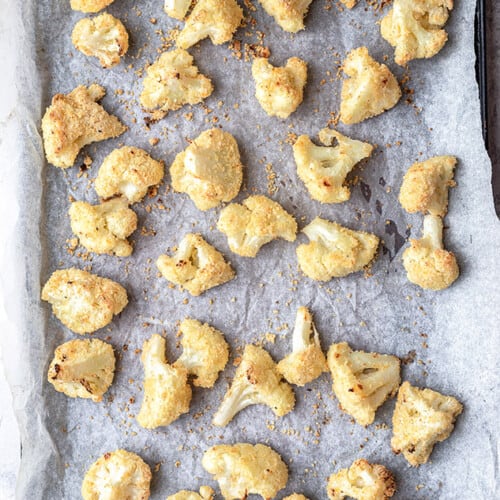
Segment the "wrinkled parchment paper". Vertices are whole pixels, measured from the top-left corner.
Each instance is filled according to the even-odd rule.
[[[236,32],[241,44],[263,44],[271,49],[271,63],[281,65],[291,56],[300,56],[310,64],[304,103],[287,121],[269,118],[255,101],[250,62],[238,58],[227,46],[216,47],[206,40],[191,50],[199,69],[213,80],[216,92],[201,106],[180,109],[148,128],[137,104],[144,64],[153,61],[169,42],[168,31],[180,24],[164,15],[161,0],[146,2],[118,0],[106,10],[123,20],[131,34],[131,48],[120,66],[107,71],[74,49],[69,39],[72,26],[84,15],[70,10],[68,1],[12,2],[12,51],[17,54],[16,80],[17,94],[3,142],[3,167],[12,171],[12,213],[2,215],[18,219],[10,246],[10,257],[3,270],[10,318],[17,328],[17,336],[2,339],[22,437],[22,464],[18,481],[19,499],[77,499],[85,470],[102,453],[122,447],[140,454],[153,469],[152,499],[161,499],[182,488],[196,489],[203,484],[216,485],[200,465],[203,452],[213,444],[243,441],[267,443],[280,453],[291,471],[286,493],[300,492],[312,499],[326,498],[326,476],[360,457],[389,466],[397,476],[399,499],[492,499],[498,495],[497,379],[500,225],[494,214],[490,183],[490,164],[481,139],[478,94],[474,75],[473,2],[458,1],[447,26],[449,41],[438,57],[411,63],[406,86],[414,91],[393,110],[356,126],[338,126],[341,133],[379,145],[374,156],[355,169],[351,201],[340,205],[322,205],[311,200],[296,174],[288,134],[316,136],[338,110],[341,81],[336,76],[339,62],[349,50],[364,44],[379,62],[387,55],[390,68],[402,79],[404,71],[393,63],[391,47],[379,36],[378,17],[363,0],[353,11],[340,12],[333,3],[315,0],[306,21],[307,30],[293,36],[285,33],[259,8],[249,13],[256,22]],[[134,418],[141,404],[142,369],[137,350],[153,332],[167,335],[169,361],[179,356],[176,322],[188,316],[209,322],[225,333],[235,359],[246,343],[261,341],[277,360],[291,349],[291,332],[297,306],[310,306],[325,349],[333,342],[348,341],[354,348],[397,355],[410,361],[402,368],[402,379],[458,397],[465,408],[450,439],[436,446],[429,463],[415,470],[390,450],[392,399],[379,409],[375,423],[364,430],[338,409],[327,374],[305,388],[296,390],[296,411],[278,420],[265,406],[254,406],[241,412],[226,428],[215,428],[209,423],[235,370],[230,362],[213,390],[194,389],[191,412],[168,427],[153,431],[141,430]],[[216,123],[234,135],[240,145],[246,180],[237,202],[255,192],[268,193],[298,218],[300,228],[317,215],[378,234],[385,242],[370,279],[359,274],[320,285],[298,274],[295,245],[278,240],[264,247],[255,260],[231,255],[225,237],[214,228],[220,211],[199,212],[185,195],[171,193],[168,174],[155,196],[133,206],[139,217],[133,257],[125,259],[68,252],[68,239],[72,238],[68,217],[69,198],[98,202],[91,183],[105,155],[121,144],[140,146],[168,165],[187,142]],[[39,300],[41,286],[56,268],[91,266],[92,271],[120,282],[128,289],[130,304],[114,322],[94,336],[112,342],[118,358],[116,380],[101,404],[66,398],[46,382],[46,371],[56,345],[78,337],[64,327]],[[456,252],[461,268],[461,278],[448,290],[439,293],[423,292],[406,280],[400,257],[406,237],[420,235],[422,216],[405,214],[396,200],[404,171],[415,161],[444,153],[460,158],[445,231],[446,246]],[[123,136],[85,148],[94,162],[87,171],[82,168],[83,156],[66,172],[45,164],[40,135],[40,119],[53,94],[96,81],[108,89],[103,106],[120,117],[131,129]],[[157,276],[154,260],[189,231],[199,232],[226,255],[237,271],[237,279],[194,299]],[[154,147],[147,141],[160,138]]]

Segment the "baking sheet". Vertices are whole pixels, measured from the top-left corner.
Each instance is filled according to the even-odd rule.
[[[19,335],[2,339],[8,373],[22,435],[22,464],[18,482],[18,498],[77,498],[85,470],[101,453],[121,447],[138,453],[153,467],[152,499],[163,498],[180,489],[215,483],[199,464],[207,447],[222,442],[266,442],[280,453],[291,471],[286,493],[298,490],[312,499],[325,498],[326,476],[360,457],[384,464],[396,473],[400,499],[494,498],[498,493],[497,422],[498,387],[494,368],[498,352],[497,312],[500,307],[497,256],[500,249],[499,223],[494,214],[490,185],[491,166],[483,146],[477,87],[474,76],[473,2],[458,2],[447,27],[451,39],[440,54],[429,61],[412,61],[407,86],[414,91],[393,110],[356,126],[339,126],[340,132],[378,145],[377,152],[352,174],[357,178],[349,203],[325,206],[311,200],[296,174],[289,141],[291,134],[316,136],[339,108],[340,80],[335,76],[340,62],[348,50],[364,44],[378,61],[389,55],[388,65],[401,78],[405,73],[392,62],[392,49],[380,38],[375,12],[362,1],[355,10],[340,12],[332,2],[314,1],[306,22],[307,30],[294,36],[282,32],[260,7],[250,13],[257,23],[238,30],[236,38],[247,44],[262,43],[272,50],[271,63],[282,65],[289,56],[300,56],[310,64],[304,104],[286,122],[267,117],[254,100],[250,62],[235,57],[234,51],[203,42],[191,51],[200,70],[212,79],[216,90],[203,106],[181,109],[148,129],[136,104],[145,61],[152,62],[170,42],[167,32],[178,24],[163,14],[161,2],[122,0],[106,9],[123,20],[131,35],[131,50],[120,66],[107,71],[72,48],[70,40],[72,25],[83,16],[70,10],[67,2],[12,2],[12,44],[19,56],[16,74],[17,95],[2,146],[3,163],[12,173],[12,207],[19,207],[17,226],[3,271],[10,315]],[[176,321],[188,316],[209,322],[225,333],[235,358],[247,342],[261,341],[277,360],[290,350],[296,307],[310,306],[325,349],[333,342],[348,341],[354,348],[406,356],[415,350],[415,361],[403,366],[403,379],[458,397],[466,406],[450,439],[436,447],[430,463],[414,470],[390,451],[390,423],[394,400],[379,409],[375,424],[364,430],[339,411],[327,374],[305,388],[296,390],[296,411],[278,420],[265,406],[246,408],[223,430],[209,424],[235,369],[230,364],[213,390],[194,389],[191,412],[168,427],[151,432],[140,428],[133,417],[140,407],[142,371],[137,350],[152,333],[167,334],[169,360],[177,358]],[[255,260],[232,255],[222,234],[214,230],[219,210],[200,213],[186,196],[170,192],[168,174],[155,197],[133,207],[139,215],[139,230],[134,234],[135,250],[130,259],[69,254],[67,240],[72,237],[67,216],[68,198],[97,202],[91,183],[104,156],[123,143],[142,147],[169,165],[187,141],[217,123],[237,138],[245,167],[245,186],[236,201],[271,187],[272,197],[297,217],[301,228],[317,215],[378,234],[385,242],[370,279],[359,274],[321,285],[302,277],[296,268],[295,245],[278,240],[264,247]],[[119,362],[115,381],[102,404],[65,398],[44,381],[55,346],[77,336],[62,326],[39,300],[40,288],[55,268],[91,266],[93,272],[114,279],[127,287],[130,302],[123,314],[95,336],[112,342]],[[396,199],[403,174],[412,162],[441,153],[458,156],[457,187],[451,191],[445,245],[457,253],[462,275],[453,288],[437,294],[421,291],[407,282],[400,258],[405,238],[420,233],[421,216],[404,214]],[[103,104],[131,128],[124,136],[86,148],[94,163],[86,173],[77,166],[64,172],[45,164],[39,133],[40,118],[52,95],[97,81],[109,91]],[[194,229],[227,255],[237,272],[237,280],[195,298],[169,287],[166,281],[157,277],[154,259],[179,241],[180,236]],[[161,138],[154,148],[147,140]]]

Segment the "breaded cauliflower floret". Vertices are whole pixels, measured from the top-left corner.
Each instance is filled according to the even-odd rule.
[[[374,421],[376,409],[384,403],[386,399],[395,395],[400,383],[400,359],[394,356],[375,353],[369,353],[361,351],[352,351],[348,344],[344,342],[337,344],[332,344],[328,352],[328,364],[333,378],[333,390],[340,403],[342,410],[354,417],[357,423],[365,427]]]
[[[268,446],[261,444],[237,443],[233,445],[218,445],[210,447],[204,454],[202,460],[202,466],[218,481],[222,496],[227,500],[238,499],[243,499],[252,494],[259,495],[264,499],[270,499],[275,497],[279,491],[285,487],[288,480],[288,469],[278,453]]]
[[[226,426],[236,414],[250,405],[263,404],[271,408],[276,416],[283,416],[291,411],[295,404],[295,398],[293,390],[289,384],[284,381],[278,371],[276,365],[268,352],[262,348],[254,345],[246,345],[244,352],[230,388],[225,395],[222,403],[213,418],[213,424],[219,426]]]
[[[122,22],[108,13],[105,13],[93,18],[84,18],[77,22],[72,33],[72,42],[76,49],[88,56],[97,57],[101,65],[105,68],[109,68],[119,64],[121,57],[128,51],[129,37],[127,31]]]
[[[209,37],[212,43],[216,45],[222,44],[231,40],[234,33],[241,23],[243,19],[243,12],[236,0],[198,0],[196,4],[186,20],[185,26],[180,33],[176,41],[177,46],[182,49],[188,49],[204,38]]]
[[[422,162],[415,163],[409,168],[404,177],[399,196],[399,200],[403,208],[410,213],[421,212],[443,217],[447,213],[448,203],[448,188],[456,185],[453,179],[454,171],[457,161],[456,157],[450,156],[437,156]]]
[[[304,18],[312,1],[313,0],[259,0],[266,12],[273,17],[279,26],[285,31],[294,33],[304,29]]]
[[[374,146],[367,143],[351,139],[334,130],[324,129],[319,132],[320,141],[326,146],[316,146],[307,135],[303,135],[298,138],[293,147],[294,158],[297,166],[297,173],[299,177],[305,184],[312,198],[323,203],[340,203],[346,201],[350,198],[350,189],[345,184],[346,177],[357,163],[371,155]]]
[[[99,85],[93,84],[88,87],[79,86],[68,94],[56,94],[52,99],[52,103],[47,109],[42,119],[42,129],[45,152],[48,162],[59,168],[67,168],[73,165],[81,148],[94,142],[116,137],[128,129],[114,116],[107,113],[101,105],[96,103],[105,96],[105,89]]]
[[[208,486],[201,486],[199,492],[199,494],[195,492],[191,491],[185,490],[180,491],[175,494],[168,496],[166,500],[212,500],[214,495],[213,489]]]
[[[442,29],[449,17],[449,13],[453,8],[453,0],[394,0],[393,7],[381,21],[381,36],[395,48],[395,62],[402,66],[415,58],[430,58],[437,54],[444,46],[448,38],[446,31]]]
[[[94,13],[98,12],[111,4],[115,0],[70,0],[71,9],[85,13]]]
[[[206,241],[198,234],[187,234],[181,241],[174,256],[160,255],[156,263],[159,270],[166,279],[184,288],[193,296],[197,296],[210,289],[230,281],[235,277],[235,273],[230,264],[226,262],[223,255]]]
[[[440,217],[432,215],[426,215],[424,218],[422,239],[410,239],[410,247],[403,252],[403,262],[407,275],[408,280],[422,288],[438,291],[449,287],[459,277],[459,268],[454,253],[446,250],[443,245],[443,223]]]
[[[231,134],[216,128],[214,128],[203,132],[182,152],[177,155],[170,169],[173,189],[178,192],[187,193],[199,210],[206,210],[216,207],[222,202],[228,202],[238,195],[243,177],[243,168],[237,143]]]
[[[191,6],[192,0],[165,0],[164,5],[164,10],[169,16],[179,20],[183,20],[190,6]]]
[[[138,423],[144,428],[151,429],[163,426],[167,426],[176,420],[183,414],[188,412],[192,395],[192,391],[187,379],[187,370],[182,366],[173,366],[168,364],[165,353],[166,342],[164,338],[157,334],[153,334],[143,345],[141,358],[144,368],[144,396],[140,410],[137,416]]]
[[[249,196],[242,204],[232,203],[222,210],[216,227],[227,236],[230,250],[239,255],[249,257],[255,257],[262,246],[277,238],[281,238],[291,242],[296,240],[297,224],[295,219],[276,202],[262,195]]]
[[[304,274],[315,280],[322,281],[328,281],[334,277],[343,277],[349,274],[360,271],[371,263],[376,255],[379,242],[379,238],[373,234],[361,231],[351,230],[333,222],[317,217],[302,230],[311,241],[307,244],[302,244],[298,246],[296,251],[299,265]]]
[[[75,268],[54,271],[42,290],[41,298],[51,304],[54,315],[66,326],[74,332],[80,334],[91,333],[109,324],[115,315],[119,314],[124,309],[128,302],[126,290],[116,282]]]
[[[392,449],[397,454],[402,452],[407,461],[413,466],[418,466],[427,462],[436,443],[446,440],[454,429],[454,423],[457,417],[462,413],[463,407],[461,403],[453,397],[443,395],[427,388],[422,389],[411,386],[409,382],[404,382],[399,391],[397,401],[392,420],[393,426],[393,436],[391,440]]]
[[[394,477],[390,470],[379,464],[372,464],[364,459],[358,459],[353,463],[349,469],[343,469],[338,472],[331,475],[328,480],[327,493],[330,500],[343,500],[347,497],[359,500],[385,500],[392,497],[396,491],[396,482]]]
[[[115,358],[112,346],[98,339],[91,340],[72,340],[61,345],[56,348],[53,359],[49,367],[47,378],[57,391],[65,394],[70,397],[90,398],[95,402],[99,402],[112,383],[115,369]]]
[[[147,75],[143,82],[143,90],[140,96],[140,104],[148,112],[160,111],[155,116],[159,117],[163,116],[170,110],[174,111],[187,104],[193,105],[199,103],[212,94],[213,88],[210,79],[198,72],[198,68],[193,63],[193,57],[184,49],[175,49],[163,53],[155,63],[148,67],[146,71]]]
[[[352,9],[357,3],[358,0],[340,0],[342,4],[344,4],[348,9]]]
[[[149,466],[135,453],[121,449],[106,453],[91,465],[84,478],[81,489],[81,493],[84,500],[147,500],[150,496],[150,484],[152,476]]]
[[[369,56],[367,47],[361,47],[350,51],[343,63],[343,71],[349,78],[343,81],[341,96],[340,119],[344,124],[356,124],[366,119],[380,114],[396,105],[402,94],[397,80],[386,65],[380,64]]]
[[[320,345],[319,336],[312,319],[312,315],[306,307],[300,307],[297,311],[293,337],[292,353],[288,355],[278,363],[277,369],[289,383],[301,386],[313,381],[324,372],[328,371],[326,360]]]
[[[162,181],[164,174],[164,167],[163,162],[155,160],[145,151],[135,147],[126,146],[113,150],[104,160],[98,172],[94,185],[97,194],[102,198],[109,198],[118,195],[123,195],[132,203],[139,202],[146,194],[149,188],[157,185]]]
[[[195,319],[186,319],[180,324],[179,331],[182,335],[181,344],[183,348],[182,354],[174,364],[174,366],[181,365],[186,369],[189,375],[194,375],[193,385],[206,388],[213,387],[218,377],[220,371],[224,370],[229,357],[229,347],[222,333],[208,324],[203,324]]]
[[[80,244],[90,251],[100,254],[112,254],[122,257],[130,256],[133,249],[127,238],[137,227],[137,216],[134,211],[128,208],[128,201],[123,198],[117,198],[104,202],[99,205],[94,205],[84,202],[73,202],[69,210],[72,231],[79,238]]]
[[[301,494],[293,493],[293,494],[283,498],[283,500],[309,500],[308,498]]]
[[[296,57],[289,58],[284,67],[275,67],[270,64],[267,58],[259,57],[254,59],[252,66],[252,75],[255,81],[256,87],[255,95],[258,101],[266,113],[270,116],[276,116],[280,118],[286,118],[297,109],[302,102],[303,98],[303,92],[307,79],[307,64],[302,60]]]

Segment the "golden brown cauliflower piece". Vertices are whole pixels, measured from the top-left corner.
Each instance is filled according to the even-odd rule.
[[[233,445],[219,445],[213,446],[206,451],[202,459],[202,466],[218,481],[222,496],[227,500],[247,498],[247,495],[256,494],[267,500],[275,497],[279,491],[285,487],[288,480],[288,469],[278,453],[271,448],[262,444],[237,443]]]
[[[119,314],[124,309],[128,302],[126,290],[116,282],[75,268],[54,271],[43,288],[41,298],[51,304],[54,315],[66,326],[74,332],[80,334],[91,333],[109,324],[115,315]]]
[[[93,18],[84,18],[77,22],[72,33],[72,42],[76,49],[88,56],[97,57],[103,68],[110,68],[118,64],[121,57],[127,52],[129,40],[128,33],[122,22],[107,12]]]
[[[415,163],[409,168],[404,177],[399,196],[399,200],[403,208],[410,213],[421,212],[443,217],[447,213],[448,203],[448,188],[456,185],[453,179],[454,171],[457,161],[456,157],[450,156],[437,156],[422,162]]]
[[[381,36],[395,48],[395,62],[403,66],[411,60],[418,58],[430,58],[437,54],[445,44],[448,38],[446,31],[442,28],[448,20],[449,13],[453,8],[453,0],[394,0],[393,7],[381,21]]]
[[[380,114],[396,105],[401,96],[401,90],[395,77],[386,65],[380,64],[369,56],[367,47],[361,47],[350,51],[343,63],[343,71],[349,78],[344,80],[341,95],[340,120],[346,124],[356,124],[366,119]]]
[[[384,403],[386,399],[395,395],[400,383],[400,360],[395,356],[376,353],[368,353],[361,351],[352,351],[347,343],[343,342],[338,344],[332,344],[328,352],[328,363],[333,379],[333,390],[340,403],[342,410],[354,417],[357,423],[365,427],[374,421],[376,409]]]
[[[98,339],[91,340],[72,340],[61,345],[56,348],[53,359],[49,367],[47,379],[57,391],[65,394],[70,397],[90,398],[95,402],[100,402],[104,394],[112,384],[115,367],[115,358],[112,346]]]
[[[187,379],[187,370],[181,365],[173,366],[168,364],[165,353],[166,343],[165,339],[157,334],[153,334],[143,345],[141,358],[144,368],[144,396],[140,410],[137,416],[138,423],[144,428],[151,429],[163,426],[167,426],[176,420],[183,414],[188,412],[192,395],[192,391]]]
[[[243,177],[243,168],[237,143],[231,134],[217,128],[213,128],[202,133],[182,152],[177,155],[170,169],[173,189],[178,192],[187,193],[199,210],[206,210],[216,207],[222,202],[228,202],[238,195]]]
[[[449,287],[459,277],[459,269],[455,255],[451,252],[444,249],[443,242],[443,223],[440,217],[432,215],[426,215],[424,218],[422,239],[410,239],[410,247],[403,252],[403,262],[407,275],[408,280],[424,289],[436,290],[441,290]]]
[[[84,202],[73,202],[69,210],[72,231],[79,238],[80,244],[90,251],[100,254],[112,254],[122,257],[130,256],[133,249],[127,238],[137,227],[137,216],[134,211],[128,208],[128,201],[123,198],[117,198],[104,202],[99,205],[94,205]]]
[[[158,269],[165,278],[187,290],[192,296],[197,296],[211,288],[218,286],[231,280],[235,277],[235,273],[230,264],[226,262],[223,255],[206,241],[198,234],[187,234],[181,241],[174,256],[161,255],[156,262]]]
[[[346,201],[350,198],[350,189],[345,184],[346,177],[358,162],[372,154],[373,146],[367,143],[351,139],[334,130],[328,129],[322,129],[319,134],[320,141],[326,146],[316,146],[307,135],[301,135],[294,144],[293,151],[299,177],[305,184],[312,198],[323,203],[340,203]]]
[[[302,60],[296,57],[289,58],[284,67],[275,67],[270,64],[267,58],[259,57],[254,59],[252,66],[252,74],[256,84],[255,96],[266,113],[270,116],[276,116],[280,118],[286,118],[297,109],[302,102],[303,98],[303,90],[305,86],[307,78],[307,64]]]
[[[379,464],[372,464],[364,459],[358,459],[353,463],[349,469],[343,469],[338,472],[331,475],[328,480],[327,493],[330,500],[342,500],[347,497],[359,500],[385,500],[390,498],[396,493],[396,482],[394,477],[390,470]]]
[[[443,395],[427,388],[422,389],[411,386],[409,382],[404,382],[400,387],[392,421],[393,425],[393,436],[391,440],[392,449],[397,454],[402,452],[407,461],[413,466],[418,466],[427,462],[436,443],[446,440],[454,429],[454,423],[457,417],[462,413],[463,407],[461,403],[453,397]]]
[[[247,257],[255,257],[262,246],[277,238],[282,238],[291,242],[296,240],[297,225],[295,219],[277,203],[262,195],[255,195],[247,198],[241,205],[234,203],[229,205],[222,210],[216,227],[227,236],[230,249],[236,254]]]
[[[128,129],[115,117],[109,114],[97,102],[105,96],[105,89],[99,85],[93,84],[88,87],[79,86],[68,94],[56,94],[52,99],[52,103],[47,109],[42,119],[42,130],[45,152],[48,162],[57,167],[63,168],[72,167],[81,148],[94,142],[116,137]]]
[[[135,147],[126,146],[114,150],[105,158],[99,170],[94,186],[97,193],[101,198],[110,198],[117,195],[123,195],[132,203],[139,202],[146,194],[149,188],[157,185],[162,181],[164,174],[164,167],[163,162],[155,160],[145,151]]]
[[[209,388],[213,387],[218,377],[220,371],[224,370],[229,357],[229,347],[223,335],[220,331],[205,323],[205,324],[193,319],[186,319],[180,324],[179,331],[182,335],[181,344],[183,348],[182,354],[174,364],[174,367],[179,365],[184,367],[189,375],[194,375],[193,384],[200,387]]]
[[[81,493],[84,500],[146,500],[150,497],[150,484],[152,476],[149,466],[135,453],[121,449],[106,453],[91,465],[84,478],[81,489]]]
[[[165,0],[164,5],[164,10],[169,16],[179,20],[183,20],[192,3],[192,0]]]
[[[174,111],[187,104],[193,105],[199,103],[212,94],[213,88],[210,79],[198,72],[198,68],[193,63],[193,57],[184,49],[175,49],[163,53],[155,63],[148,67],[146,71],[147,75],[143,82],[143,90],[140,96],[140,103],[145,110],[151,112],[158,111],[155,115],[159,119],[169,111]]]
[[[361,231],[354,231],[330,221],[317,217],[302,230],[311,241],[307,244],[302,244],[298,246],[296,251],[299,265],[304,274],[315,280],[322,281],[327,281],[335,277],[342,277],[361,270],[370,264],[375,257],[379,243],[379,238],[373,234]]]
[[[234,33],[241,23],[243,19],[243,12],[236,0],[198,0],[188,17],[185,24],[176,41],[177,46],[182,49],[187,49],[208,36],[212,43],[216,45],[222,44],[231,40]]]
[[[264,404],[271,408],[276,416],[283,416],[291,411],[295,404],[295,398],[293,390],[289,384],[282,380],[276,365],[268,352],[262,348],[254,345],[246,345],[244,352],[230,388],[225,395],[222,403],[213,418],[213,424],[219,426],[226,426],[238,412],[251,405],[258,404]]]
[[[340,0],[342,4],[344,4],[348,9],[352,9],[357,3],[358,0]]]
[[[297,311],[293,337],[292,353],[287,356],[278,363],[277,369],[289,383],[302,386],[316,379],[324,372],[328,371],[326,360],[320,345],[319,336],[312,319],[312,315],[306,307],[300,307]]]
[[[185,490],[180,491],[175,494],[168,496],[166,500],[212,500],[214,495],[213,489],[208,486],[201,486],[199,492],[199,494],[195,492],[191,491]]]
[[[283,498],[283,500],[309,500],[308,498],[301,494],[293,493],[293,494]]]
[[[115,0],[70,0],[71,9],[85,13],[94,13],[98,12],[111,4]]]
[[[285,31],[294,33],[304,29],[304,18],[312,1],[313,0],[259,0],[266,12],[273,17],[279,26]]]

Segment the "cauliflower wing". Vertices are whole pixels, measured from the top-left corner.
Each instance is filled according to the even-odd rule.
[[[337,344],[332,344],[328,352],[328,364],[333,378],[333,390],[340,403],[342,410],[354,417],[357,423],[365,427],[374,421],[376,409],[384,403],[386,399],[395,395],[400,383],[400,360],[395,356],[376,353],[368,353],[361,351],[352,351],[348,344],[344,342]]]
[[[74,332],[80,334],[91,333],[109,324],[115,315],[119,314],[124,309],[128,302],[126,290],[116,282],[75,268],[58,270],[53,273],[43,288],[41,298],[51,304],[54,315],[66,326]]]
[[[278,25],[285,31],[295,33],[305,28],[304,23],[304,18],[312,1],[313,0],[259,0],[265,11],[274,18]]]
[[[255,257],[262,246],[277,238],[281,238],[291,242],[296,240],[297,224],[294,218],[277,203],[262,195],[249,196],[242,204],[232,203],[222,210],[216,227],[227,236],[230,249],[236,254],[247,257]]]
[[[178,192],[187,193],[199,210],[206,210],[216,207],[222,202],[228,202],[238,195],[243,177],[243,168],[237,143],[232,135],[217,128],[213,128],[202,133],[182,152],[177,155],[170,169],[173,189]]]
[[[297,166],[297,174],[304,183],[312,198],[323,203],[340,203],[346,201],[350,198],[350,189],[345,184],[346,177],[357,163],[371,155],[374,146],[367,143],[351,139],[334,130],[324,129],[319,132],[320,141],[326,146],[316,146],[307,135],[302,135],[298,138],[293,147],[294,158]]]
[[[358,0],[340,0],[342,4],[344,4],[348,9],[352,9],[357,3]]]
[[[70,0],[70,5],[73,10],[78,11],[85,13],[94,13],[98,12],[111,4],[115,0]]]
[[[354,231],[330,221],[316,217],[303,231],[311,241],[307,244],[302,244],[298,246],[296,251],[299,265],[304,274],[315,280],[322,281],[327,281],[335,277],[343,277],[360,270],[369,265],[375,257],[379,243],[379,238],[373,234],[361,231]]]
[[[454,423],[457,417],[462,413],[463,407],[461,403],[453,397],[443,395],[427,388],[422,389],[411,386],[409,382],[404,382],[400,387],[392,421],[393,425],[393,436],[391,440],[391,445],[394,452],[398,454],[402,452],[407,461],[413,466],[418,466],[427,462],[436,443],[446,440],[454,429]]]
[[[182,21],[185,17],[192,3],[192,0],[165,0],[164,5],[164,10],[169,16]]]
[[[192,392],[187,379],[187,370],[182,366],[173,366],[168,364],[165,353],[166,343],[165,339],[157,334],[153,334],[150,339],[144,342],[141,358],[144,368],[144,395],[141,407],[137,417],[138,423],[144,428],[151,429],[169,425],[176,420],[183,414],[189,412]]]
[[[91,340],[72,340],[61,345],[56,348],[53,359],[49,367],[47,379],[57,391],[65,394],[70,397],[90,398],[95,402],[100,402],[113,381],[115,366],[115,358],[112,346],[98,339]]]
[[[129,44],[129,38],[128,33],[122,22],[107,12],[93,18],[84,18],[77,22],[72,33],[72,42],[76,49],[88,56],[97,57],[103,68],[110,68],[120,63],[120,57],[126,54]]]
[[[139,456],[134,453],[122,449],[106,453],[91,465],[84,478],[81,489],[81,493],[84,500],[147,500],[150,496],[150,484],[152,476],[151,469]]]
[[[173,495],[168,496],[166,500],[212,500],[214,495],[213,489],[208,486],[201,486],[199,492],[199,494],[195,492],[191,491],[185,490],[180,491]]]
[[[279,491],[285,487],[288,480],[288,469],[278,453],[268,446],[261,444],[237,443],[233,445],[218,445],[210,447],[204,454],[202,460],[202,466],[218,481],[222,496],[227,500],[238,499],[243,499],[252,494],[260,495],[263,499],[270,499],[275,497]]]
[[[81,148],[91,143],[119,136],[128,129],[115,116],[108,114],[98,102],[105,94],[105,89],[99,85],[93,84],[88,87],[79,86],[68,94],[56,94],[52,99],[51,105],[47,109],[42,119],[42,130],[45,153],[49,163],[61,168],[67,168],[73,165]]]
[[[363,121],[368,118],[378,115],[395,106],[398,102],[402,94],[397,80],[386,65],[379,63],[371,58],[366,47],[361,47],[350,51],[343,63],[343,71],[349,78],[343,81],[341,95],[340,120],[346,124],[355,124]]]
[[[284,67],[275,67],[270,64],[267,58],[262,57],[258,57],[254,59],[252,66],[252,75],[255,81],[256,87],[255,95],[258,101],[266,113],[270,116],[276,116],[280,118],[286,118],[297,109],[302,102],[303,98],[303,92],[307,79],[307,63],[296,57],[289,58]]]
[[[173,258],[163,254],[158,258],[156,263],[159,270],[166,279],[184,288],[193,296],[197,296],[208,290],[231,280],[235,277],[235,273],[230,264],[225,261],[223,255],[208,243],[198,234],[187,234],[181,241]]]

